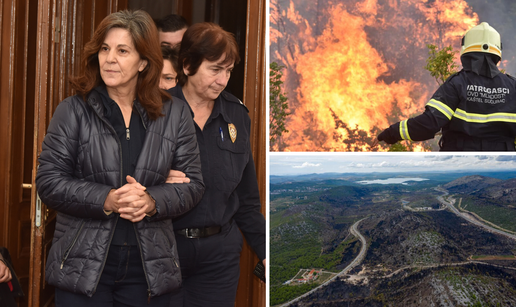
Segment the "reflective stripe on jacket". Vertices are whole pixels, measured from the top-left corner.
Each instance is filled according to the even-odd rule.
[[[516,78],[501,73],[493,78],[484,77],[468,71],[463,70],[451,76],[434,94],[425,107],[425,112],[418,116],[393,125],[389,128],[392,136],[398,135],[398,140],[407,140],[420,141],[433,138],[438,131],[442,130],[443,136],[441,143],[443,147],[451,146],[455,148],[454,144],[445,144],[452,141],[456,142],[459,138],[468,141],[474,140],[484,144],[510,144],[505,150],[514,150],[514,144],[516,137]],[[491,150],[488,145],[468,150]]]

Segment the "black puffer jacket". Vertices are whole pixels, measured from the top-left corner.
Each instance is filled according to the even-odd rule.
[[[58,212],[55,232],[46,267],[46,278],[48,283],[64,290],[91,296],[95,293],[119,215],[115,214],[105,215],[103,204],[110,190],[122,186],[121,149],[114,129],[104,117],[104,108],[98,92],[91,91],[86,104],[80,96],[69,97],[59,104],[51,121],[43,143],[36,183],[39,195],[45,204]],[[163,104],[163,116],[154,121],[149,120],[144,108],[136,101],[135,106],[141,116],[146,129],[146,137],[135,169],[134,178],[145,187],[156,202],[157,213],[134,224],[149,288],[149,296],[158,296],[172,291],[180,287],[181,277],[178,266],[176,246],[171,218],[184,213],[194,207],[202,197],[204,191],[199,154],[191,112],[184,101],[175,98],[172,104],[169,100]],[[189,184],[167,184],[165,181],[170,168],[184,172],[191,180]]]

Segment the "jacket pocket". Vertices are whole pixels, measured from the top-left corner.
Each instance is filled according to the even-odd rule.
[[[217,152],[213,154],[215,161],[214,165],[217,165],[217,169],[216,176],[219,178],[216,181],[217,188],[226,191],[233,191],[240,181],[244,170],[249,160],[249,155],[247,143],[247,140],[238,141],[234,143],[229,140],[222,141],[219,137],[217,143]]]
[[[159,227],[164,237],[168,244],[167,249],[170,253],[170,255],[176,268],[179,268],[179,263],[175,254],[175,251],[174,246],[171,241],[169,237],[165,232],[162,227]]]
[[[60,268],[61,269],[63,269],[64,264],[69,255],[71,250],[74,246],[75,245],[85,223],[85,221],[83,220],[80,225],[75,235],[69,245],[66,249],[62,257]]]

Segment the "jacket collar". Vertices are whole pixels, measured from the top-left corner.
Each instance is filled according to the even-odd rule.
[[[490,78],[494,78],[501,72],[496,65],[499,58],[494,55],[478,52],[472,52],[470,53],[466,53],[461,56],[461,62],[463,67],[465,71],[471,71],[479,75],[484,76]]]
[[[230,94],[224,91],[215,99],[214,107],[211,114],[209,119],[207,123],[221,114],[226,122],[231,123],[233,122],[230,117],[227,111],[226,107],[224,103],[222,103],[223,98],[228,98],[226,97]],[[169,89],[168,91],[171,95],[180,99],[186,102],[193,116],[194,114],[190,106],[186,100],[183,93],[182,88],[178,83],[174,88]]]
[[[97,114],[102,117],[109,117],[111,112],[111,106],[116,102],[109,97],[106,87],[103,85],[99,85],[92,90],[87,97],[87,101]],[[137,97],[134,102],[134,106],[138,112],[146,128],[149,123],[148,115],[145,109],[139,102]]]

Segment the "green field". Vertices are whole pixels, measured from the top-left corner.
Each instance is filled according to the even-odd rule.
[[[305,284],[297,286],[282,285],[280,286],[272,286],[271,284],[270,291],[270,305],[272,306],[280,304],[286,302],[295,298],[305,293],[318,286],[318,284]]]
[[[503,207],[493,204],[484,204],[480,205],[470,200],[463,199],[461,207],[466,210],[475,213],[483,219],[488,221],[505,229],[516,232],[516,210],[511,208]]]

